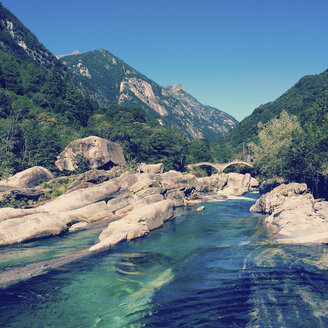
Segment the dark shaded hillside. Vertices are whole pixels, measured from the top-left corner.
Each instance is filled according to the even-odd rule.
[[[219,139],[218,143],[224,158],[242,151],[242,147],[243,142],[247,143],[255,140],[258,132],[258,123],[261,122],[264,124],[273,118],[277,116],[284,110],[291,114],[296,115],[299,119],[302,126],[305,124],[315,109],[315,104],[322,95],[328,92],[328,69],[320,74],[305,76],[299,80],[296,84],[280,97],[274,101],[261,106],[255,109],[253,113],[247,117],[225,136]]]
[[[164,88],[134,69],[120,59],[104,49],[100,49],[82,54],[74,54],[66,56],[59,56],[61,61],[71,70],[76,85],[83,90],[89,91],[103,105],[115,103],[126,106],[141,106],[152,117],[158,120],[161,124],[166,126],[175,125],[190,139],[197,138],[207,138],[211,141],[216,141],[218,137],[226,133],[237,124],[237,121],[231,116],[215,108],[203,105],[193,97],[180,85],[169,86]]]

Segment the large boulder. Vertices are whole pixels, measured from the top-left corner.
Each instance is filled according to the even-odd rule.
[[[197,178],[197,182],[196,189],[201,192],[217,192],[223,189],[223,187],[227,184],[228,178],[228,174],[223,173],[221,174],[214,174],[208,177]]]
[[[277,241],[283,243],[328,243],[328,202],[314,200],[313,196],[307,192],[307,184],[291,183],[289,184],[283,184],[275,188],[261,197],[250,209],[255,212],[271,214],[263,220],[271,233],[271,236]]]
[[[284,203],[288,198],[292,196],[304,194],[307,190],[307,184],[291,183],[289,184],[283,184],[275,188],[271,191],[261,196],[257,201],[250,209],[251,211],[255,212],[271,214],[276,208]]]
[[[249,191],[251,183],[251,175],[247,172],[245,175],[237,173],[228,173],[228,178],[227,183],[224,187],[219,193],[219,194],[227,196],[240,196],[244,194]]]
[[[60,215],[47,213],[37,213],[15,218],[4,220],[0,222],[0,245],[9,245],[15,243],[26,241],[33,239],[38,238],[60,234],[63,231],[67,229],[67,223]]]
[[[170,171],[162,174],[158,174],[157,177],[163,189],[164,190],[168,190],[177,189],[182,190],[193,187],[196,187],[197,183],[197,179],[194,175],[190,173],[186,174],[172,170]]]
[[[108,167],[125,163],[123,152],[119,144],[110,141],[96,136],[90,136],[85,138],[76,140],[70,143],[58,157],[57,161],[55,163],[56,167],[61,171],[65,170],[69,171],[73,171],[77,169],[81,163],[88,166],[88,168],[93,169]]]
[[[138,168],[138,171],[141,173],[158,174],[163,173],[164,171],[164,165],[163,163],[153,164],[149,164],[141,163]]]
[[[9,186],[19,188],[31,188],[40,185],[42,182],[50,180],[54,178],[53,174],[47,169],[43,167],[39,166],[35,166],[35,167],[30,168],[20,172],[9,178],[0,182],[0,184],[8,185]]]
[[[328,243],[328,202],[316,202],[313,198],[311,194],[305,194],[287,197],[284,202],[275,209],[270,216],[265,219],[265,223],[271,232],[271,236],[281,243]]]
[[[105,230],[100,234],[98,243],[89,249],[91,251],[101,251],[109,248],[124,240],[130,240],[147,235],[152,230],[162,226],[164,222],[174,217],[174,205],[172,201],[168,200],[164,200],[135,209],[122,219],[118,221],[111,222]]]
[[[251,178],[250,186],[251,188],[255,188],[259,187],[260,184],[259,184],[258,180],[252,177]]]

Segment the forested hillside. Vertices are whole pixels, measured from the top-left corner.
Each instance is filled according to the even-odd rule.
[[[68,143],[76,139],[90,135],[96,135],[120,143],[130,164],[134,164],[143,161],[147,163],[164,162],[167,169],[174,169],[183,170],[186,162],[198,161],[199,157],[210,156],[210,148],[207,142],[201,155],[194,156],[194,149],[204,142],[195,140],[191,142],[180,132],[175,128],[161,126],[158,121],[152,118],[140,107],[126,107],[113,104],[105,107],[99,107],[98,102],[90,97],[86,92],[82,93],[72,82],[72,75],[66,72],[62,65],[24,26],[19,20],[0,4],[0,21],[2,25],[0,38],[0,178],[4,178],[31,166],[40,165],[55,171],[54,163],[56,158]]]
[[[284,110],[290,114],[297,116],[301,125],[304,126],[317,110],[317,104],[318,100],[328,93],[328,69],[320,74],[305,76],[301,79],[296,84],[280,97],[274,101],[261,106],[255,109],[253,113],[242,121],[231,131],[218,141],[219,151],[218,156],[223,161],[234,156],[242,151],[243,147],[243,142],[246,146],[248,142],[257,140],[258,128],[259,121],[263,124],[276,117]]]
[[[206,138],[213,142],[217,140],[219,136],[223,135],[232,129],[238,122],[230,115],[214,107],[206,106],[202,104],[188,93],[181,85],[177,84],[173,86],[163,87],[136,70],[123,61],[106,50],[100,49],[95,51],[79,54],[74,53],[66,56],[58,56],[63,63],[68,67],[73,74],[73,79],[76,85],[82,90],[87,90],[103,105],[115,103],[126,106],[136,106],[141,107],[152,117],[156,119],[163,125],[167,126],[174,125],[190,139],[199,138]]]
[[[95,101],[77,91],[66,75],[65,79],[55,71],[47,71],[41,67],[38,67],[31,62],[18,59],[0,50],[0,136],[1,140],[0,153],[0,174],[4,175],[13,173],[34,165],[42,165],[54,169],[54,161],[60,150],[69,142],[81,135],[83,127],[87,127],[88,119],[98,107]]]
[[[0,49],[13,56],[22,60],[32,62],[49,70],[55,70],[62,75],[67,71],[66,67],[59,61],[55,57],[52,53],[41,44],[33,33],[32,33],[21,23],[19,19],[8,10],[0,3]]]
[[[216,150],[216,157],[221,161],[227,161],[234,157],[240,157],[254,161],[254,172],[263,180],[293,182],[305,182],[316,197],[328,197],[328,69],[320,74],[303,77],[301,80],[275,101],[259,107],[230,132],[219,140]]]

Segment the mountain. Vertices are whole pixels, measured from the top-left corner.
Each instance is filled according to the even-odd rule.
[[[55,70],[62,75],[67,71],[66,67],[59,61],[56,58],[53,54],[40,43],[33,33],[32,33],[20,22],[18,18],[14,15],[0,3],[0,49],[16,58],[33,62],[38,65],[48,70]]]
[[[291,114],[296,115],[299,119],[301,126],[305,124],[313,113],[320,98],[325,97],[328,99],[328,70],[318,74],[305,76],[281,96],[274,101],[268,103],[260,106],[254,110],[252,114],[239,123],[234,129],[218,140],[218,142],[223,153],[228,149],[231,150],[227,152],[231,155],[241,151],[243,143],[247,144],[248,142],[256,140],[258,129],[258,123],[261,122],[264,124],[273,118],[278,116],[284,110]]]
[[[216,140],[234,127],[238,122],[231,116],[213,107],[203,105],[188,93],[182,86],[177,84],[173,86],[163,87],[159,85],[127,64],[123,61],[106,50],[102,49],[81,54],[74,54],[66,56],[57,56],[73,73],[73,78],[76,84],[83,90],[88,90],[90,85],[92,88],[91,93],[103,104],[107,105],[116,102],[122,105],[135,106],[142,106],[150,116],[157,119],[161,124],[166,126],[173,125],[177,126],[190,138],[206,138],[212,141]]]
[[[84,91],[90,90],[96,93],[83,79],[83,75],[75,76],[73,85],[72,78],[73,76],[61,62],[55,58],[19,20],[0,3],[0,179],[6,178],[17,172],[33,166],[43,166],[56,173],[55,161],[57,156],[71,141],[88,136],[94,135],[108,139],[118,143],[122,146],[126,159],[132,166],[142,162],[151,163],[163,162],[167,170],[173,169],[184,170],[187,161],[196,162],[195,156],[189,152],[203,144],[202,151],[198,156],[207,157],[211,155],[209,144],[204,140],[198,140],[188,141],[185,135],[175,128],[161,126],[157,120],[151,117],[140,107],[124,107],[117,104],[102,107]],[[81,157],[82,165],[85,160]]]

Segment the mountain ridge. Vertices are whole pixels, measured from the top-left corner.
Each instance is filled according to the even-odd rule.
[[[60,57],[61,62],[67,66],[73,74],[73,80],[83,89],[88,89],[88,85],[92,87],[95,92],[91,92],[104,106],[116,102],[122,105],[135,106],[140,106],[144,108],[148,114],[159,121],[163,125],[177,125],[190,139],[197,138],[206,138],[213,142],[220,136],[226,133],[237,124],[237,121],[230,115],[210,106],[206,106],[202,104],[195,98],[188,93],[184,87],[178,84],[171,86],[163,87],[135,69],[116,56],[104,49],[99,49],[81,54],[73,54],[66,56]]]
[[[252,141],[256,141],[258,130],[258,125],[260,121],[263,125],[273,118],[279,116],[282,111],[284,110],[293,115],[297,116],[302,126],[304,125],[315,110],[319,98],[324,96],[328,97],[328,68],[321,73],[309,75],[305,75],[278,98],[265,104],[259,106],[248,116],[241,121],[236,127],[218,140],[218,144],[224,153],[229,147],[231,149],[227,152],[231,155],[236,154],[242,150],[242,145]]]
[[[26,28],[24,24],[12,13],[0,3],[0,49],[18,58],[31,61],[48,70],[57,70],[62,75],[67,72],[67,68],[43,45],[42,45],[34,34]]]

